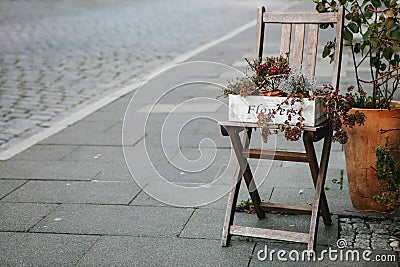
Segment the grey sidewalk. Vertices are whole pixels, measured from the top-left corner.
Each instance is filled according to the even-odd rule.
[[[213,84],[222,84],[239,74],[221,63],[244,70],[244,57],[252,57],[254,49],[255,29],[250,29],[193,57],[189,61],[209,61],[184,64],[160,74],[133,94],[129,94],[97,111],[71,126],[8,160],[0,163],[0,266],[266,266],[293,266],[294,262],[260,261],[256,255],[267,246],[269,250],[305,250],[305,245],[273,241],[242,238],[234,238],[230,247],[222,248],[220,242],[227,198],[220,193],[228,190],[235,164],[228,138],[221,136],[216,120],[226,119],[227,107],[215,99],[222,90]],[[356,232],[365,221],[352,218],[370,215],[345,211],[353,209],[348,194],[342,146],[335,144],[332,149],[326,185],[326,192],[334,223],[327,228],[320,222],[318,237],[318,251],[331,248],[337,249],[336,243],[344,227],[350,226],[352,232]],[[257,167],[257,180],[262,198],[267,201],[308,205],[313,199],[313,187],[307,165],[274,161],[260,166],[251,161],[251,167]],[[239,224],[307,232],[309,217],[271,214],[261,221],[253,214],[238,213],[234,220]],[[193,203],[207,197],[193,194],[171,195],[164,189],[172,184],[180,186],[184,192],[204,188],[220,176],[220,181],[209,189],[215,194],[213,201],[200,207],[179,208],[162,203],[149,196],[146,192],[172,203]],[[376,262],[362,262],[329,261],[326,257],[324,262],[299,262],[300,266],[377,266]],[[277,144],[284,149],[302,149],[299,143],[287,142],[277,135]],[[373,250],[373,254],[393,254],[390,247],[383,246]],[[300,3],[290,10],[312,10],[312,4]],[[351,83],[350,69],[343,67],[343,83]],[[155,179],[152,173],[153,169],[168,181]],[[246,200],[249,196],[242,189],[239,200]],[[122,133],[124,114],[132,97],[125,122]],[[145,168],[149,157],[153,165],[151,170]],[[375,215],[376,224],[388,224]],[[323,71],[320,80],[326,79],[329,71]],[[254,138],[255,145],[262,145],[259,138]],[[326,68],[326,63],[320,62],[320,69]],[[185,161],[180,152],[192,162]],[[134,177],[128,171],[126,160]],[[379,244],[386,244],[388,240],[382,240]],[[214,144],[210,142],[204,138],[211,138]],[[195,98],[200,102],[189,102]],[[179,146],[175,144],[179,135]],[[397,266],[396,262],[386,266]],[[173,88],[168,94],[162,94]]]
[[[188,3],[182,0],[118,1],[106,1],[102,0],[82,1],[5,0],[0,2],[0,160],[8,159],[6,151],[36,135],[42,133],[90,105],[111,94],[142,80],[149,72],[185,52],[204,44],[253,19],[253,2],[238,0],[227,3],[223,0],[193,0]],[[228,7],[230,12],[224,12]]]

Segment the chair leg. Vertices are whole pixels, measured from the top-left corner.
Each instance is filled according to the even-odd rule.
[[[240,166],[238,165],[234,175],[233,183],[232,184],[228,198],[228,200],[226,212],[225,219],[223,227],[222,236],[222,240],[221,245],[225,247],[230,245],[231,238],[230,231],[230,226],[233,225],[234,218],[235,208],[237,204],[238,195],[240,188],[241,181],[240,170]]]
[[[317,185],[318,175],[320,172],[320,168],[319,168],[315,150],[313,143],[312,132],[304,132],[303,136],[303,140],[306,151],[308,157],[309,165],[314,185],[315,189]],[[321,195],[321,214],[323,218],[325,225],[331,225],[332,222],[328,205],[326,197],[324,190],[322,190]],[[321,167],[323,163],[322,159],[323,157],[327,161],[325,168],[326,168],[329,160],[330,148],[331,144],[332,132],[325,137],[323,150],[321,158]]]
[[[237,158],[240,166],[241,176],[243,176],[251,198],[253,203],[256,214],[261,219],[265,218],[265,213],[260,207],[261,199],[257,190],[255,184],[247,159],[242,155],[243,150],[249,148],[250,139],[252,132],[252,128],[247,128],[243,135],[243,142],[240,141],[239,133],[238,130],[232,127],[233,128],[228,128],[228,132]]]
[[[227,206],[224,223],[223,227],[222,238],[222,243],[221,241],[222,246],[229,246],[231,241],[230,226],[233,225],[235,210],[236,204],[237,206],[237,201],[241,183],[241,180],[244,172],[241,169],[240,164],[238,164],[234,176],[232,185],[229,193]],[[238,141],[245,146],[250,142],[248,141],[251,137],[251,133],[243,136],[242,142]],[[238,135],[238,131],[233,130],[233,131],[224,128],[224,132],[231,134]],[[221,128],[222,130],[222,125]],[[228,128],[231,129],[233,128]]]
[[[315,192],[314,201],[312,209],[311,219],[309,235],[308,250],[315,250],[316,245],[318,228],[319,218],[318,213],[320,211],[326,225],[331,225],[332,221],[324,192],[324,187],[327,171],[331,146],[332,132],[330,131],[327,135],[324,140],[323,151],[322,150],[320,169],[316,164],[315,150],[312,142],[310,145],[310,136],[304,138],[305,145],[309,151],[306,153],[310,152],[309,157],[311,157],[310,161],[310,169],[317,167],[318,169],[313,170],[318,170],[316,174],[316,181],[314,180],[315,188]],[[314,174],[312,174],[313,178],[314,178]]]

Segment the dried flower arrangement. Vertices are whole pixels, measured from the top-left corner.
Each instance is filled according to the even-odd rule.
[[[347,134],[344,128],[363,124],[366,118],[362,112],[349,113],[355,100],[355,94],[352,93],[354,87],[350,86],[345,94],[341,94],[340,90],[328,85],[317,87],[314,80],[301,72],[296,72],[291,70],[288,59],[284,57],[266,57],[265,60],[258,59],[251,62],[246,59],[252,73],[244,78],[238,79],[234,82],[230,82],[224,92],[224,96],[231,94],[238,94],[243,97],[250,95],[273,96],[286,96],[285,100],[267,113],[262,112],[258,114],[258,124],[261,128],[261,135],[264,142],[268,142],[268,135],[283,132],[287,140],[296,141],[300,139],[305,118],[302,116],[303,108],[297,104],[303,104],[305,98],[312,100],[316,98],[321,98],[323,103],[323,112],[326,116],[327,120],[331,122],[334,133],[333,140],[343,144],[347,142]],[[282,124],[272,124],[274,117],[281,112],[283,107],[286,107],[287,120]],[[296,115],[298,118],[294,126],[290,123]]]

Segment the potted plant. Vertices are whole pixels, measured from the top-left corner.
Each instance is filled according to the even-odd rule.
[[[256,59],[251,62],[246,58],[246,62],[251,73],[250,75],[246,73],[246,77],[239,78],[232,82],[228,82],[227,88],[223,88],[225,97],[231,95],[238,95],[245,97],[249,95],[264,96],[283,96],[283,92],[278,87],[281,81],[291,73],[291,69],[287,58],[282,56],[278,57],[271,56],[264,59]]]
[[[348,129],[348,141],[345,146],[346,165],[351,199],[354,206],[364,210],[384,210],[388,208],[382,194],[386,192],[394,192],[398,186],[390,183],[397,180],[384,179],[388,176],[377,174],[377,167],[381,164],[382,157],[376,157],[378,147],[382,148],[388,156],[393,159],[395,171],[399,172],[400,151],[400,102],[393,100],[400,83],[400,22],[399,17],[400,3],[396,0],[366,0],[362,1],[350,0],[315,0],[317,12],[328,12],[336,10],[339,5],[343,5],[346,11],[346,21],[344,25],[343,37],[351,52],[355,75],[355,79],[358,95],[353,103],[353,108],[350,112],[363,112],[367,118],[363,127]],[[332,58],[335,40],[327,42],[324,51],[323,56]],[[366,67],[370,70],[363,74],[361,69]],[[395,209],[399,207],[389,207]]]
[[[266,143],[269,135],[284,132],[286,139],[293,141],[300,140],[303,126],[315,126],[326,120],[331,121],[334,132],[333,140],[344,144],[347,140],[346,128],[351,128],[357,124],[362,125],[366,119],[362,112],[350,113],[355,96],[352,92],[354,87],[350,86],[343,95],[339,89],[326,84],[318,87],[313,79],[300,72],[291,71],[288,60],[283,57],[268,57],[263,60],[257,59],[252,62],[246,59],[252,73],[246,77],[230,82],[224,90],[224,96],[229,98],[229,120],[243,122],[257,122],[261,127],[261,136]]]
[[[256,59],[251,62],[246,59],[251,73],[244,77],[228,83],[228,86],[224,90],[224,96],[229,98],[229,121],[258,123],[260,114],[268,114],[274,112],[274,116],[270,117],[272,123],[279,124],[287,124],[296,125],[301,120],[304,125],[310,126],[314,126],[325,120],[325,116],[322,112],[322,103],[320,98],[310,99],[310,93],[314,89],[314,85],[306,75],[300,73],[292,72],[289,66],[288,58],[280,56],[281,57],[267,57],[264,59]],[[289,98],[293,98],[293,103],[289,103]],[[279,107],[279,112],[276,111],[276,107]],[[293,85],[297,82],[297,86]]]

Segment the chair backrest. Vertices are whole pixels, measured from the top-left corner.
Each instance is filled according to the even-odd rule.
[[[336,88],[339,86],[342,50],[342,35],[344,16],[343,7],[340,7],[337,12],[317,13],[291,13],[293,12],[278,13],[266,12],[264,5],[258,8],[257,23],[257,33],[256,58],[263,58],[264,37],[265,31],[265,25],[269,23],[282,24],[280,47],[280,56],[288,55],[290,63],[292,69],[301,71],[313,78],[315,77],[315,71],[317,54],[318,42],[319,25],[324,23],[335,24],[336,30],[336,40],[333,67],[332,85]],[[292,41],[292,32],[294,32],[294,36]],[[305,38],[306,32],[307,28],[307,38]],[[305,60],[303,55],[305,49]],[[305,39],[307,42],[305,45]]]

